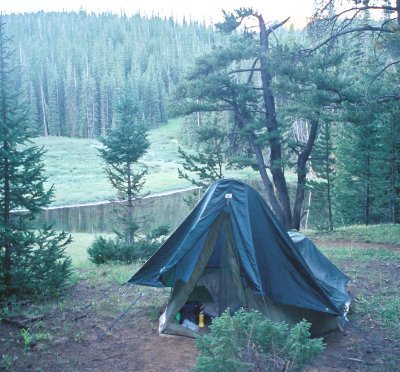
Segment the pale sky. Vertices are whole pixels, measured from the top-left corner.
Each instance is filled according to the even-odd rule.
[[[221,10],[231,11],[240,7],[252,7],[260,12],[266,21],[282,20],[290,16],[293,23],[298,24],[304,24],[305,18],[311,15],[313,6],[314,0],[199,0],[195,1],[185,0],[86,0],[0,0],[0,11],[4,13],[17,13],[42,11],[76,11],[82,8],[89,12],[98,12],[109,11],[119,14],[122,10],[128,15],[136,14],[139,10],[142,15],[152,15],[169,16],[173,14],[175,18],[179,20],[184,15],[193,19],[209,21],[218,22],[222,20],[222,14]]]

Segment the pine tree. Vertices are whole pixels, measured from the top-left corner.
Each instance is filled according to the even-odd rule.
[[[352,51],[351,58],[347,63],[346,73],[353,81],[352,88],[356,99],[343,106],[341,115],[342,123],[338,132],[336,150],[337,170],[336,185],[334,195],[336,214],[340,224],[359,223],[369,224],[389,221],[389,206],[393,188],[389,184],[390,175],[395,175],[389,169],[390,150],[385,135],[390,128],[391,109],[384,105],[378,97],[386,95],[391,88],[391,82],[380,79],[375,79],[376,72],[380,65],[379,60],[374,49],[376,45],[372,34],[363,33],[356,40],[352,39],[347,40],[347,48]],[[357,20],[358,24],[367,24],[371,21],[367,10],[361,18]]]
[[[387,191],[387,202],[388,208],[387,217],[388,215],[387,221],[393,223],[400,223],[400,119],[400,111],[396,103],[389,103],[388,107],[382,109],[386,111],[384,115],[385,117],[384,133],[382,139],[384,154],[383,154],[386,159],[387,169],[383,177],[386,180],[387,184],[385,188]]]
[[[212,182],[223,178],[224,167],[226,166],[227,160],[225,141],[226,134],[218,124],[217,118],[211,123],[207,124],[195,131],[195,138],[190,139],[198,143],[198,148],[196,153],[189,153],[178,147],[179,156],[182,160],[182,165],[183,169],[178,168],[178,173],[179,177],[187,180],[195,186],[199,187],[204,191]],[[183,199],[190,208],[194,207],[198,199],[198,193],[194,192]]]
[[[386,167],[381,156],[382,152],[379,137],[381,122],[380,113],[378,105],[367,104],[360,107],[356,106],[347,107],[344,113],[345,122],[341,127],[338,138],[337,147],[337,175],[335,197],[336,209],[344,224],[362,223],[367,225],[379,221],[379,195],[383,194],[382,182],[383,182],[382,172]]]
[[[111,183],[117,191],[117,199],[123,203],[121,208],[117,208],[116,213],[120,227],[114,230],[123,242],[130,244],[134,243],[139,224],[134,220],[134,209],[133,200],[138,196],[144,185],[144,177],[147,172],[146,166],[140,164],[139,160],[146,152],[150,145],[147,136],[147,128],[137,119],[137,109],[131,97],[130,88],[125,85],[120,102],[117,108],[118,116],[116,128],[112,129],[107,136],[101,140],[104,146],[100,151],[102,157],[106,164],[106,172]]]
[[[195,154],[186,152],[179,147],[178,149],[180,157],[183,161],[182,165],[184,170],[178,168],[179,177],[190,181],[193,185],[204,188],[208,187],[210,183],[223,178],[223,169],[226,164],[226,156],[224,152],[224,142],[226,134],[217,126],[215,124],[199,128],[196,132],[196,139],[199,143],[199,151]]]
[[[312,168],[318,178],[318,180],[309,181],[309,184],[314,191],[317,197],[319,209],[317,213],[319,222],[318,227],[325,228],[332,232],[334,227],[333,220],[333,196],[332,191],[334,183],[335,171],[335,162],[332,129],[332,123],[328,121],[321,123],[321,124],[318,138],[312,152]]]
[[[70,273],[70,259],[65,256],[64,248],[71,240],[65,233],[57,234],[47,227],[37,231],[31,229],[30,224],[41,208],[48,205],[53,194],[52,188],[46,190],[44,186],[46,179],[43,175],[43,150],[29,144],[30,133],[27,112],[21,99],[21,92],[17,90],[16,79],[19,74],[19,70],[15,61],[15,55],[5,32],[5,27],[0,17],[0,188],[1,192],[0,207],[0,297],[6,297],[12,295],[49,295],[57,293],[64,284]]]

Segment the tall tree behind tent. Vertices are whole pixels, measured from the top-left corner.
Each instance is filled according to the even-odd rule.
[[[256,22],[259,32],[255,34],[249,33],[245,30],[240,36],[233,35],[230,41],[197,60],[195,65],[187,79],[176,91],[176,99],[179,104],[180,114],[186,115],[195,112],[229,112],[234,126],[232,132],[239,133],[247,149],[251,149],[249,154],[251,159],[246,165],[253,164],[258,170],[266,192],[269,203],[277,216],[287,229],[299,229],[305,192],[308,159],[315,142],[318,127],[325,110],[334,102],[338,101],[338,94],[349,84],[342,77],[338,68],[342,57],[335,53],[323,53],[304,59],[298,57],[299,46],[293,46],[293,40],[280,40],[276,42],[272,36],[286,21],[267,27],[263,16],[253,9],[240,9],[231,14],[225,14],[225,22],[217,26],[223,31],[230,32],[235,30],[246,20],[250,19]],[[297,120],[307,120],[310,124],[309,136],[305,142],[293,141],[287,129]],[[285,168],[293,168],[297,174],[296,195],[293,207],[290,202],[289,192],[285,172]]]
[[[374,51],[375,40],[373,34],[363,33],[356,40],[349,38],[347,46],[353,50],[352,59],[348,61],[347,72],[354,83],[352,87],[355,99],[344,104],[341,111],[341,120],[336,136],[337,146],[336,150],[337,170],[336,185],[334,196],[336,214],[335,221],[340,224],[350,224],[359,223],[368,224],[392,221],[389,215],[390,204],[393,187],[388,184],[390,169],[389,153],[394,145],[387,146],[385,135],[392,127],[391,122],[392,110],[388,110],[389,105],[381,101],[380,96],[384,96],[392,85],[386,78],[374,80],[380,64]],[[368,13],[364,11],[362,20],[358,20],[357,25],[368,24],[370,18]],[[396,141],[396,135],[391,142]]]

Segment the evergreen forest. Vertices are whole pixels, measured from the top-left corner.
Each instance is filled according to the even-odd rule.
[[[62,136],[86,138],[96,138],[105,134],[115,123],[115,109],[118,103],[118,98],[124,85],[128,86],[140,118],[152,128],[167,122],[170,117],[166,105],[166,101],[172,89],[183,77],[185,71],[197,56],[209,50],[215,42],[216,35],[211,28],[196,22],[184,22],[179,24],[172,19],[145,18],[138,15],[130,17],[107,14],[95,15],[82,11],[78,13],[48,13],[44,12],[3,16],[3,21],[6,25],[8,34],[13,36],[13,42],[18,54],[21,71],[20,83],[30,107],[30,116],[31,124],[37,131],[38,135],[47,136]]]

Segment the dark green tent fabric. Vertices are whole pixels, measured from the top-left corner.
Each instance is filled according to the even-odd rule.
[[[210,229],[223,213],[228,216],[240,269],[241,278],[246,288],[251,290],[255,296],[266,298],[278,303],[338,316],[345,315],[349,299],[345,289],[347,278],[331,263],[317,254],[309,255],[306,262],[301,250],[297,248],[288,234],[280,224],[260,194],[248,185],[237,180],[223,179],[212,184],[196,206],[188,216],[159,249],[128,282],[135,284],[160,287],[174,287],[178,283],[187,283],[190,279],[205,245]]]
[[[326,287],[333,301],[338,303],[347,302],[349,298],[346,290],[346,286],[349,278],[341,272],[332,262],[328,260],[309,238],[298,232],[289,231],[288,234],[292,240],[312,272],[316,279],[321,285]]]

